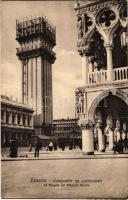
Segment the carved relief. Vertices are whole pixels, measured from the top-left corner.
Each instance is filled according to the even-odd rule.
[[[94,128],[94,123],[92,121],[88,120],[84,121],[86,120],[82,121],[81,128],[86,130],[90,130]]]
[[[21,61],[23,65],[27,65],[28,61],[27,59],[25,59],[21,60]]]
[[[82,38],[83,34],[82,21],[82,19],[79,15],[78,20],[77,26],[78,30],[78,39]]]
[[[89,40],[90,36],[94,29],[95,28],[94,17],[93,15],[86,13],[82,13],[82,14],[78,16],[78,26],[77,24],[78,30],[78,40],[77,44],[79,53],[82,54],[86,51],[90,50],[89,49]]]
[[[75,93],[76,99],[76,113],[79,114],[83,114],[84,112],[84,93],[85,93],[84,89],[77,89]]]

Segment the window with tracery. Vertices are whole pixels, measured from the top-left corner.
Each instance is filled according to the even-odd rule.
[[[111,10],[107,9],[105,10],[100,14],[99,19],[99,24],[105,27],[107,27],[111,26],[116,18],[116,16],[114,12]]]

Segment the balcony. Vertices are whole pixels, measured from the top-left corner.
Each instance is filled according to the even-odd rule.
[[[108,70],[102,70],[100,71],[88,73],[88,84],[93,84],[104,83],[108,81],[109,79],[108,80],[109,73],[108,75]],[[128,80],[128,67],[123,67],[121,68],[117,68],[113,69],[113,80],[111,81],[117,82],[115,81],[120,81],[122,82]]]
[[[122,68],[118,68],[114,69],[114,81],[118,81],[121,80],[119,81],[128,80],[128,67],[124,67]]]

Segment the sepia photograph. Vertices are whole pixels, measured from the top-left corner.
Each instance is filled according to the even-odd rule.
[[[41,0],[43,1],[25,0],[1,0],[1,35],[1,108],[1,199],[128,199],[128,83],[128,56],[127,11],[127,0]]]

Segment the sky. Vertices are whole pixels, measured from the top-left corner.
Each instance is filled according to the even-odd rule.
[[[42,16],[46,16],[49,21],[56,27],[56,46],[53,50],[55,51],[56,55],[56,62],[52,65],[53,73],[52,82],[53,80],[53,118],[55,119],[68,117],[73,118],[75,117],[75,88],[80,86],[82,81],[81,62],[81,58],[77,51],[77,20],[74,9],[74,1],[12,1],[2,1],[2,18],[1,22],[2,32],[2,51],[1,58],[2,56],[1,79],[1,93],[8,96],[12,96],[15,101],[16,97],[21,102],[21,66],[20,62],[16,56],[16,49],[19,45],[15,39],[16,35],[16,19],[22,20],[28,18]]]

